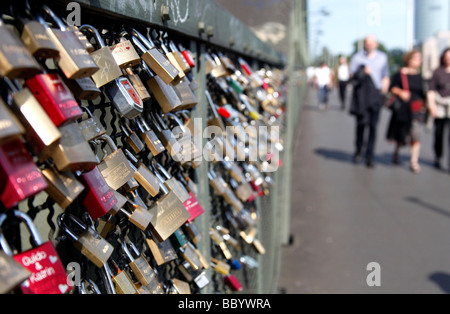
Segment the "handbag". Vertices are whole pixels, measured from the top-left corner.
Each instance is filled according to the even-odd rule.
[[[412,101],[410,104],[411,111],[413,115],[413,118],[421,123],[425,123],[427,119],[427,110],[424,104],[424,100],[419,99],[419,100]],[[401,72],[401,74],[403,89],[407,91],[410,91],[407,75]]]

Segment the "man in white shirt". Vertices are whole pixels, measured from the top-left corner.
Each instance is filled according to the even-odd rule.
[[[340,65],[339,66],[337,71],[338,76],[339,92],[341,103],[341,109],[345,111],[346,97],[346,93],[348,84],[350,77],[350,70],[347,61],[346,57],[342,56],[341,56],[339,60]]]
[[[328,98],[329,93],[332,83],[333,79],[332,72],[324,61],[320,66],[320,67],[316,69],[315,77],[315,81],[316,89],[318,89],[319,99],[319,109],[323,111],[327,108],[328,104],[329,96]]]

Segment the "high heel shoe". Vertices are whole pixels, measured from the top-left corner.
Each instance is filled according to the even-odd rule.
[[[421,172],[421,166],[420,168],[419,164],[411,164],[410,168],[412,172],[416,174],[420,174]]]

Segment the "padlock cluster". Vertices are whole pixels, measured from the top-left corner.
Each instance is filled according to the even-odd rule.
[[[268,66],[253,69],[243,57],[212,47],[204,54],[206,73],[199,73],[198,58],[184,46],[182,38],[172,38],[163,31],[125,24],[107,30],[101,25],[67,26],[49,6],[34,7],[27,2],[26,8],[15,9],[9,17],[0,19],[0,169],[3,180],[0,189],[0,293],[47,294],[182,294],[199,293],[213,281],[213,291],[221,293],[245,291],[245,284],[237,279],[244,268],[258,268],[257,254],[264,255],[266,250],[259,236],[260,214],[255,203],[270,194],[272,182],[270,166],[280,167],[279,153],[283,150],[282,135],[284,113],[284,77],[282,71]],[[35,222],[37,214],[48,214],[49,241],[43,241]],[[197,108],[203,104],[208,113],[208,121],[195,123]],[[30,249],[21,249],[28,236],[19,227],[25,223],[31,235]],[[206,146],[202,126],[214,130]],[[207,210],[211,219],[199,229],[198,222]],[[209,252],[202,250],[199,245],[206,238],[212,243]],[[206,183],[210,187],[208,200],[199,187]],[[197,83],[200,75],[207,84],[204,92]],[[44,199],[39,206],[35,204],[38,199]]]

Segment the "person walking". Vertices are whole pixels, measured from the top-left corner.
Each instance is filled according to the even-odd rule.
[[[350,70],[348,65],[347,58],[343,56],[340,56],[339,61],[339,65],[337,69],[337,84],[339,89],[339,93],[341,104],[341,108],[343,112],[345,110],[346,102],[346,96],[347,88],[350,77]]]
[[[421,168],[419,164],[419,158],[421,146],[420,137],[420,131],[422,120],[422,115],[426,97],[424,89],[424,83],[420,71],[422,64],[422,52],[415,50],[405,54],[403,61],[404,67],[392,76],[390,90],[391,94],[396,98],[391,107],[392,111],[392,117],[388,128],[388,132],[387,136],[388,140],[397,142],[393,157],[393,163],[397,165],[400,163],[399,156],[400,148],[407,145],[411,145],[411,152],[410,167],[413,172],[417,174],[421,172]]]
[[[450,119],[450,47],[443,52],[441,58],[440,67],[436,69],[431,80],[428,93],[427,92],[429,111],[430,115],[435,119],[434,143],[435,163],[435,167],[439,169],[441,168],[441,158],[443,157],[444,147],[443,143],[445,130],[448,127]],[[449,156],[448,165],[450,170],[450,154]],[[449,135],[448,142],[450,148],[450,133]]]
[[[355,163],[361,163],[365,136],[368,130],[368,137],[365,154],[366,160],[366,166],[370,168],[374,168],[374,156],[380,110],[383,103],[384,96],[388,91],[390,83],[390,77],[388,59],[386,54],[378,50],[378,42],[376,36],[370,35],[365,38],[364,45],[364,51],[358,52],[352,57],[350,65],[350,73],[352,77],[352,83],[354,87],[353,96],[350,113],[356,117],[356,151],[353,158]]]
[[[319,101],[319,108],[322,112],[328,108],[329,94],[330,90],[333,80],[333,75],[331,70],[325,62],[322,62],[319,68],[316,69],[315,76],[315,86],[318,91]]]

